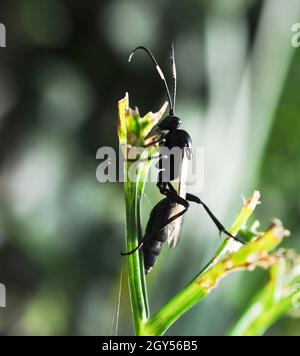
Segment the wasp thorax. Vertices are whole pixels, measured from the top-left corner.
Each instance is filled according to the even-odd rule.
[[[181,123],[181,119],[175,116],[168,116],[162,120],[158,125],[161,130],[168,130],[172,131],[177,129],[180,127]]]

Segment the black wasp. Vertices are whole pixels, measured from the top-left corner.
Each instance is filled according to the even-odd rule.
[[[159,145],[160,148],[167,148],[168,152],[177,147],[180,151],[180,157],[176,159],[173,155],[160,153],[159,157],[158,166],[159,170],[157,186],[161,194],[165,196],[152,210],[146,229],[145,234],[143,238],[135,249],[127,253],[122,253],[122,255],[130,255],[143,248],[145,271],[147,275],[154,266],[164,243],[167,239],[169,247],[176,247],[179,239],[184,214],[189,209],[189,202],[201,204],[217,227],[220,233],[224,233],[230,237],[242,243],[242,242],[228,232],[211,211],[206,204],[202,202],[199,198],[186,192],[186,187],[188,167],[188,161],[192,159],[192,141],[190,136],[186,131],[179,129],[181,123],[181,119],[175,115],[176,94],[177,86],[177,76],[174,51],[174,45],[172,45],[172,69],[174,81],[173,94],[173,100],[172,100],[168,84],[163,73],[154,56],[148,48],[140,46],[133,50],[129,58],[129,63],[136,51],[141,50],[145,52],[151,59],[164,84],[170,106],[169,115],[161,120],[151,131],[147,137],[151,142],[144,147],[149,147],[153,145]],[[178,186],[176,190],[171,182],[178,180]],[[164,168],[168,166],[168,170]]]

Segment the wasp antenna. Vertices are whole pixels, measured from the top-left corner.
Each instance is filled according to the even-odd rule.
[[[172,74],[174,79],[173,96],[173,110],[175,114],[176,101],[177,89],[177,73],[175,57],[175,48],[174,41],[171,46],[172,48],[172,54],[171,58],[172,62]]]
[[[136,51],[141,50],[142,50],[147,53],[150,58],[155,66],[158,73],[161,79],[164,83],[168,99],[170,106],[170,112],[173,112],[173,103],[170,92],[169,87],[164,74],[158,63],[156,59],[152,53],[147,47],[143,46],[139,46],[132,51],[128,60],[130,63]]]
[[[134,55],[136,50],[134,50],[130,55],[128,59],[129,64],[130,63],[132,59],[132,58]]]

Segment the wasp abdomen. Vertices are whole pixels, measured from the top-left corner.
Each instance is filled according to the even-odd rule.
[[[164,243],[168,237],[168,226],[161,229],[162,226],[165,226],[174,208],[175,203],[169,199],[165,198],[156,205],[153,209],[150,216],[146,229],[143,248],[144,258],[145,274],[149,273],[152,268],[155,264],[159,255],[160,255]]]
[[[147,275],[155,264],[161,252],[164,243],[167,237],[167,236],[166,232],[165,234],[164,232],[163,241],[159,241],[153,238],[149,239],[146,243],[145,241],[143,249],[144,253],[144,262],[145,272]],[[161,232],[160,235],[162,235]]]

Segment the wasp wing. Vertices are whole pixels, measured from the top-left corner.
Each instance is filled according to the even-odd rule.
[[[182,154],[181,159],[179,163],[180,170],[179,171],[179,177],[178,184],[177,193],[181,198],[186,199],[187,189],[188,167],[189,161],[191,158],[191,150],[188,146],[182,150]],[[181,228],[183,220],[183,215],[168,225],[168,241],[169,247],[176,247],[178,243],[180,236]],[[175,204],[174,208],[171,213],[170,218],[176,215],[181,212],[186,208],[179,204]]]

